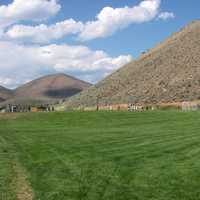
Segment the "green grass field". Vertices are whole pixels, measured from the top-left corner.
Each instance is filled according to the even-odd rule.
[[[8,115],[0,115],[0,200],[27,200],[31,199],[40,200],[200,200],[200,191],[199,187],[200,179],[200,112],[187,112],[163,111],[159,112],[129,113],[127,112],[98,112],[48,113],[24,114]]]

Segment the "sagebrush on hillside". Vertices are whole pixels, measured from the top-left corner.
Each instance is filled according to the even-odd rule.
[[[71,98],[65,103],[65,107],[90,106],[95,105],[98,98],[101,105],[102,104],[125,103],[129,102],[134,103],[153,103],[196,100],[200,98],[200,25],[200,21],[195,21],[183,29],[179,32],[174,34],[165,41],[141,56],[136,60],[123,67],[96,85]]]

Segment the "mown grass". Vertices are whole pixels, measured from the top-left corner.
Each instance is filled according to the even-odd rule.
[[[7,159],[10,147],[15,153],[15,155],[27,172],[29,180],[35,194],[35,199],[39,200],[173,200],[200,200],[200,194],[199,186],[200,180],[200,112],[187,112],[164,111],[160,112],[131,113],[125,112],[83,112],[61,113],[38,113],[34,114],[20,115],[14,119],[4,119],[0,120],[0,149],[3,141],[7,143],[7,154],[0,153],[0,162],[5,162],[0,168],[0,192],[9,193],[5,188],[9,183],[12,172]]]
[[[7,143],[7,142],[2,135],[2,132],[0,132],[0,200],[16,200],[16,194],[14,188],[14,181],[15,173],[13,167],[13,158],[12,153],[13,155],[12,149],[9,143]]]

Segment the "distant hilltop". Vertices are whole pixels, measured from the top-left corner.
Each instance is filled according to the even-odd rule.
[[[34,80],[19,87],[14,90],[10,90],[3,87],[0,87],[0,107],[5,105],[12,104],[23,105],[27,105],[32,104],[30,105],[39,104],[53,104],[59,101],[70,97],[82,91],[91,86],[91,84],[75,78],[67,75],[65,74],[53,74],[55,75],[50,75],[42,77],[38,79]]]
[[[4,87],[0,86],[0,103],[7,100],[7,99],[12,98],[13,94],[14,93],[10,90]]]
[[[89,88],[67,100],[62,106],[68,108],[83,106],[94,106],[98,103],[100,105],[107,105],[131,102],[135,104],[149,104],[191,101],[200,99],[200,21],[198,20],[188,25],[179,32],[174,34],[162,43],[158,45],[154,48],[143,54],[136,60],[126,65],[103,80],[96,85]]]

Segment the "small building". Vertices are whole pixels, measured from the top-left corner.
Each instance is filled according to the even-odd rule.
[[[182,110],[185,111],[195,111],[200,109],[200,103],[198,102],[183,102],[182,105]]]
[[[30,105],[15,105],[9,104],[7,105],[3,108],[1,109],[4,110],[4,111],[9,113],[24,112],[53,112],[54,110],[54,106],[46,105],[38,105],[34,106]]]

